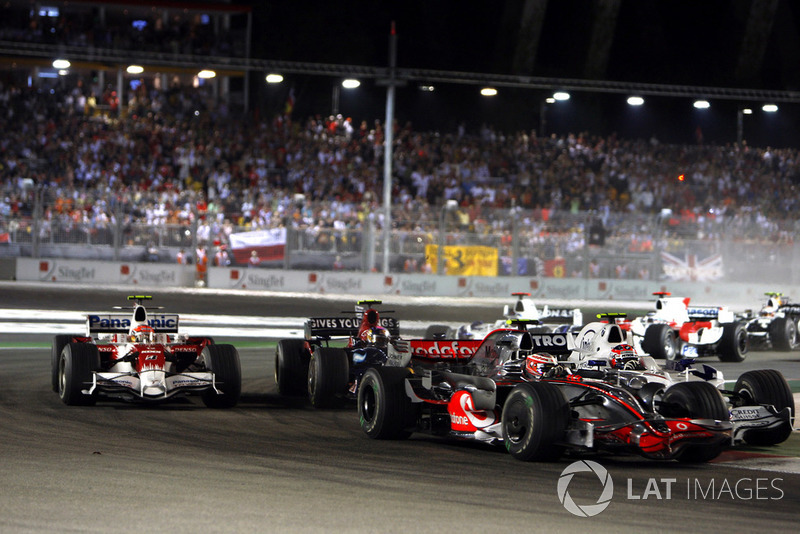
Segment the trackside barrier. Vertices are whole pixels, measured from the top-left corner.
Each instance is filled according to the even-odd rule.
[[[766,291],[779,291],[800,301],[800,286],[708,282],[657,282],[634,280],[527,277],[470,277],[415,274],[398,274],[364,273],[353,271],[302,271],[255,268],[209,267],[206,286],[213,289],[232,289],[348,295],[356,297],[389,295],[451,297],[506,298],[513,292],[529,292],[534,299],[563,300],[578,299],[620,301],[651,301],[653,291],[668,291],[677,296],[689,296],[698,304],[731,305],[738,309],[745,306],[758,307]],[[60,283],[170,287],[195,287],[195,271],[193,266],[147,263],[87,261],[82,260],[17,258],[16,280]]]
[[[20,281],[31,281],[82,284],[147,286],[166,287],[182,287],[194,285],[195,275],[194,266],[188,266],[152,263],[124,262],[109,262],[62,259],[45,259],[17,258],[16,279]]]

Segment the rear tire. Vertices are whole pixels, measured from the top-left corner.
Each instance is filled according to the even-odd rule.
[[[777,351],[792,351],[798,347],[797,334],[797,325],[791,317],[777,317],[768,325],[769,333],[772,344],[772,348]]]
[[[739,322],[734,323],[728,323],[723,325],[723,332],[718,349],[720,361],[729,362],[740,362],[744,360],[748,349],[748,336],[745,326]]]
[[[745,405],[773,405],[778,412],[789,406],[793,415],[795,409],[792,391],[783,375],[775,370],[765,369],[745,372],[736,381],[734,391],[739,394]],[[769,429],[751,429],[746,431],[743,437],[745,442],[751,445],[768,446],[779,444],[788,439],[793,430],[791,423],[777,428]]]
[[[237,350],[233,345],[223,344],[217,344],[204,346],[202,353],[206,368],[214,374],[215,385],[221,393],[217,393],[213,388],[206,389],[201,395],[203,403],[210,408],[231,408],[237,404],[241,395],[241,368],[239,355]]]
[[[642,349],[653,358],[669,360],[680,360],[681,356],[678,346],[679,344],[675,332],[668,324],[652,324],[646,328],[642,344]]]
[[[416,425],[415,415],[413,406],[405,391],[405,378],[410,374],[406,368],[397,368],[378,367],[368,369],[363,376],[358,392],[358,409],[360,425],[363,431],[372,439],[407,439],[412,433],[409,429]]]
[[[563,447],[555,444],[562,439],[570,417],[569,404],[557,386],[544,382],[525,382],[514,387],[507,397],[502,413],[502,429],[503,439],[507,450],[514,458],[525,461],[549,461],[557,459],[563,453]]]
[[[344,349],[327,347],[317,347],[311,356],[308,369],[308,392],[311,403],[315,408],[327,408],[334,407],[340,403],[341,396],[346,392],[349,376],[349,367],[348,354]]]
[[[68,334],[59,334],[54,336],[51,348],[51,382],[52,390],[57,393],[59,392],[59,362],[63,348],[73,340],[78,335]]]
[[[711,419],[723,421],[729,421],[730,415],[726,402],[717,388],[707,382],[680,382],[669,387],[663,394],[661,408],[659,412],[666,417],[674,418]],[[725,447],[724,443],[709,445],[694,445],[687,446],[675,457],[678,461],[688,463],[705,463],[717,457]]]
[[[307,350],[305,341],[301,339],[284,339],[279,341],[276,347],[274,377],[279,394],[286,396],[303,396],[307,394],[307,382],[309,361],[310,357]]]
[[[93,380],[93,372],[100,369],[100,357],[98,348],[95,344],[83,343],[68,343],[63,348],[59,359],[58,372],[58,392],[62,402],[68,405],[82,405],[86,406],[95,404],[97,399],[97,392],[90,395],[84,394],[83,390],[91,387]]]

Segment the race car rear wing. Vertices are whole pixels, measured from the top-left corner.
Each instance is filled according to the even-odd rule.
[[[357,336],[361,323],[361,319],[356,317],[318,317],[308,319],[305,324],[305,335],[306,339],[311,339],[315,337],[325,338]],[[391,336],[400,336],[400,331],[399,322],[394,317],[380,317],[380,325],[387,329]]]
[[[722,323],[731,322],[734,320],[734,314],[728,309],[724,307],[714,306],[693,306],[687,308],[687,313],[691,321],[713,320],[715,319]]]
[[[115,314],[107,314],[87,315],[86,323],[87,329],[87,335],[106,333],[121,334],[127,334],[131,326],[131,314]],[[179,314],[155,314],[147,316],[147,324],[153,328],[155,333],[178,333]]]
[[[546,305],[545,305],[540,315],[540,321],[544,323],[561,323],[565,320],[572,320],[573,325],[582,325],[583,321],[581,309],[555,308],[550,308]]]

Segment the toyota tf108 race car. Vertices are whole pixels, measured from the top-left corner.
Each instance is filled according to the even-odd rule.
[[[85,335],[56,335],[53,341],[51,354],[52,386],[66,405],[92,405],[102,396],[145,401],[161,401],[183,394],[196,393],[200,395],[205,405],[214,408],[228,408],[237,405],[241,391],[241,371],[238,351],[233,345],[215,344],[210,337],[192,337],[178,333],[179,315],[151,311],[156,308],[147,309],[142,303],[151,296],[136,295],[127,298],[134,301],[132,308],[114,308],[132,310],[133,313],[87,314]]]
[[[776,373],[745,373],[726,400],[714,383],[703,379],[678,381],[661,376],[652,358],[641,364],[637,359],[634,377],[621,371],[635,366],[621,357],[606,369],[570,362],[577,352],[571,333],[532,333],[524,329],[499,329],[489,334],[466,364],[429,369],[373,368],[365,373],[357,396],[361,428],[370,437],[378,439],[402,439],[416,431],[503,445],[516,458],[523,460],[554,460],[567,449],[590,451],[633,452],[652,459],[675,459],[686,462],[704,462],[713,459],[738,436],[752,442],[777,442],[786,439],[785,426],[774,427],[775,410],[765,412],[759,402],[773,399],[769,390],[778,383]],[[621,344],[625,337],[618,325],[605,324],[607,341]],[[586,331],[584,359],[591,348],[599,358],[598,343],[592,345]],[[737,411],[738,428],[731,421],[732,409]],[[647,372],[661,377],[651,385]],[[740,422],[752,418],[750,425]]]
[[[756,315],[751,310],[742,314],[738,317],[744,321],[749,343],[753,349],[785,351],[792,351],[800,348],[800,304],[791,303],[787,297],[777,292],[767,292],[767,300]]]
[[[503,309],[503,319],[499,319],[493,323],[488,323],[477,321],[454,328],[439,324],[430,325],[426,330],[426,338],[431,339],[438,337],[442,337],[446,339],[470,339],[481,340],[493,330],[506,327],[509,321],[525,321],[530,332],[561,332],[572,331],[577,332],[584,323],[580,308],[552,308],[545,304],[540,311],[528,292],[516,292],[511,295],[517,297],[516,301],[510,305],[505,305]]]
[[[677,360],[702,356],[717,356],[721,361],[732,362],[740,362],[744,360],[748,349],[748,338],[744,322],[738,319],[732,311],[724,307],[714,306],[689,306],[690,298],[671,297],[669,292],[656,292],[657,299],[654,304],[654,311],[630,321],[629,327],[633,337],[633,344],[637,349],[658,359]]]
[[[277,344],[275,358],[274,376],[279,395],[307,395],[314,407],[321,408],[337,406],[344,398],[354,398],[360,380],[365,370],[371,367],[385,365],[406,366],[412,357],[407,343],[399,338],[399,323],[394,317],[381,316],[376,307],[382,302],[378,300],[362,300],[357,303],[354,315],[335,317],[314,317],[305,322],[305,339],[282,339]],[[339,340],[344,347],[329,346],[332,341]]]

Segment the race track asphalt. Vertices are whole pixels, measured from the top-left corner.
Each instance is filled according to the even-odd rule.
[[[280,398],[272,380],[273,351],[252,344],[239,350],[243,369],[243,399],[231,410],[209,410],[193,397],[152,407],[106,400],[93,407],[63,406],[49,384],[49,349],[7,345],[8,337],[0,340],[0,532],[589,532],[796,532],[800,506],[800,473],[796,458],[776,459],[771,455],[793,455],[799,436],[769,453],[730,452],[708,465],[686,465],[627,457],[597,456],[581,458],[596,461],[608,471],[614,491],[607,507],[594,517],[577,517],[560,502],[558,487],[563,471],[579,458],[568,457],[553,463],[523,463],[492,447],[416,435],[406,441],[372,441],[361,432],[354,407],[322,411],[313,410],[302,400]],[[219,313],[248,315],[323,315],[351,308],[352,299],[323,299],[192,292],[161,294],[157,303],[176,313]],[[131,290],[0,284],[4,308],[70,310],[105,309],[122,304]],[[478,313],[496,313],[496,302],[481,307],[407,304],[396,307],[399,317],[411,314],[418,320],[470,321]],[[578,472],[561,495],[584,509],[597,503],[603,487],[596,474]],[[785,374],[798,370],[798,357],[764,353],[744,364],[780,367]],[[49,341],[50,335],[32,336],[30,341]]]

